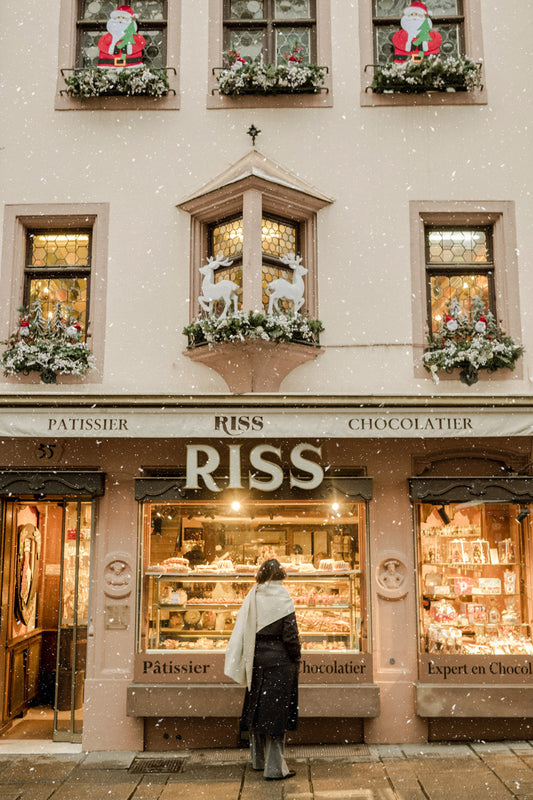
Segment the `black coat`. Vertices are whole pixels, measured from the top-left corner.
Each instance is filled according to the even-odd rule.
[[[251,691],[246,690],[240,728],[274,736],[281,736],[288,730],[297,729],[298,709],[298,671],[301,652],[295,614],[291,613],[257,632],[255,647]]]

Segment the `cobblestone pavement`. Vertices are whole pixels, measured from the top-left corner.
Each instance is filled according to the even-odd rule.
[[[287,748],[287,761],[297,774],[293,779],[277,782],[265,782],[261,774],[250,770],[247,751],[242,750],[203,750],[170,754],[102,753],[9,754],[0,748],[0,800],[512,800],[533,800],[533,741],[492,743],[402,745],[292,746]]]

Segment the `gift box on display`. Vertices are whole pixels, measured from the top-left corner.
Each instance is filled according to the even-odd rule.
[[[468,595],[472,594],[473,584],[472,578],[466,577],[454,577],[454,592],[456,596],[464,595]]]
[[[512,564],[516,562],[515,548],[512,539],[509,538],[498,542],[498,555],[500,563],[505,564]]]
[[[497,578],[479,578],[478,585],[477,593],[481,594],[494,595],[501,595],[501,580]]]

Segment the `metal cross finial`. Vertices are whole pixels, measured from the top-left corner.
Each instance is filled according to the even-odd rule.
[[[261,130],[257,129],[253,123],[248,130],[247,133],[252,139],[252,146],[255,146],[255,141],[257,137],[261,132]]]

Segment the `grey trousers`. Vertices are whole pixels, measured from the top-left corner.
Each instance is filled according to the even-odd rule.
[[[280,736],[271,736],[250,731],[250,740],[252,763],[253,770],[264,770],[264,778],[276,778],[288,774],[289,770],[284,757],[284,735]]]

